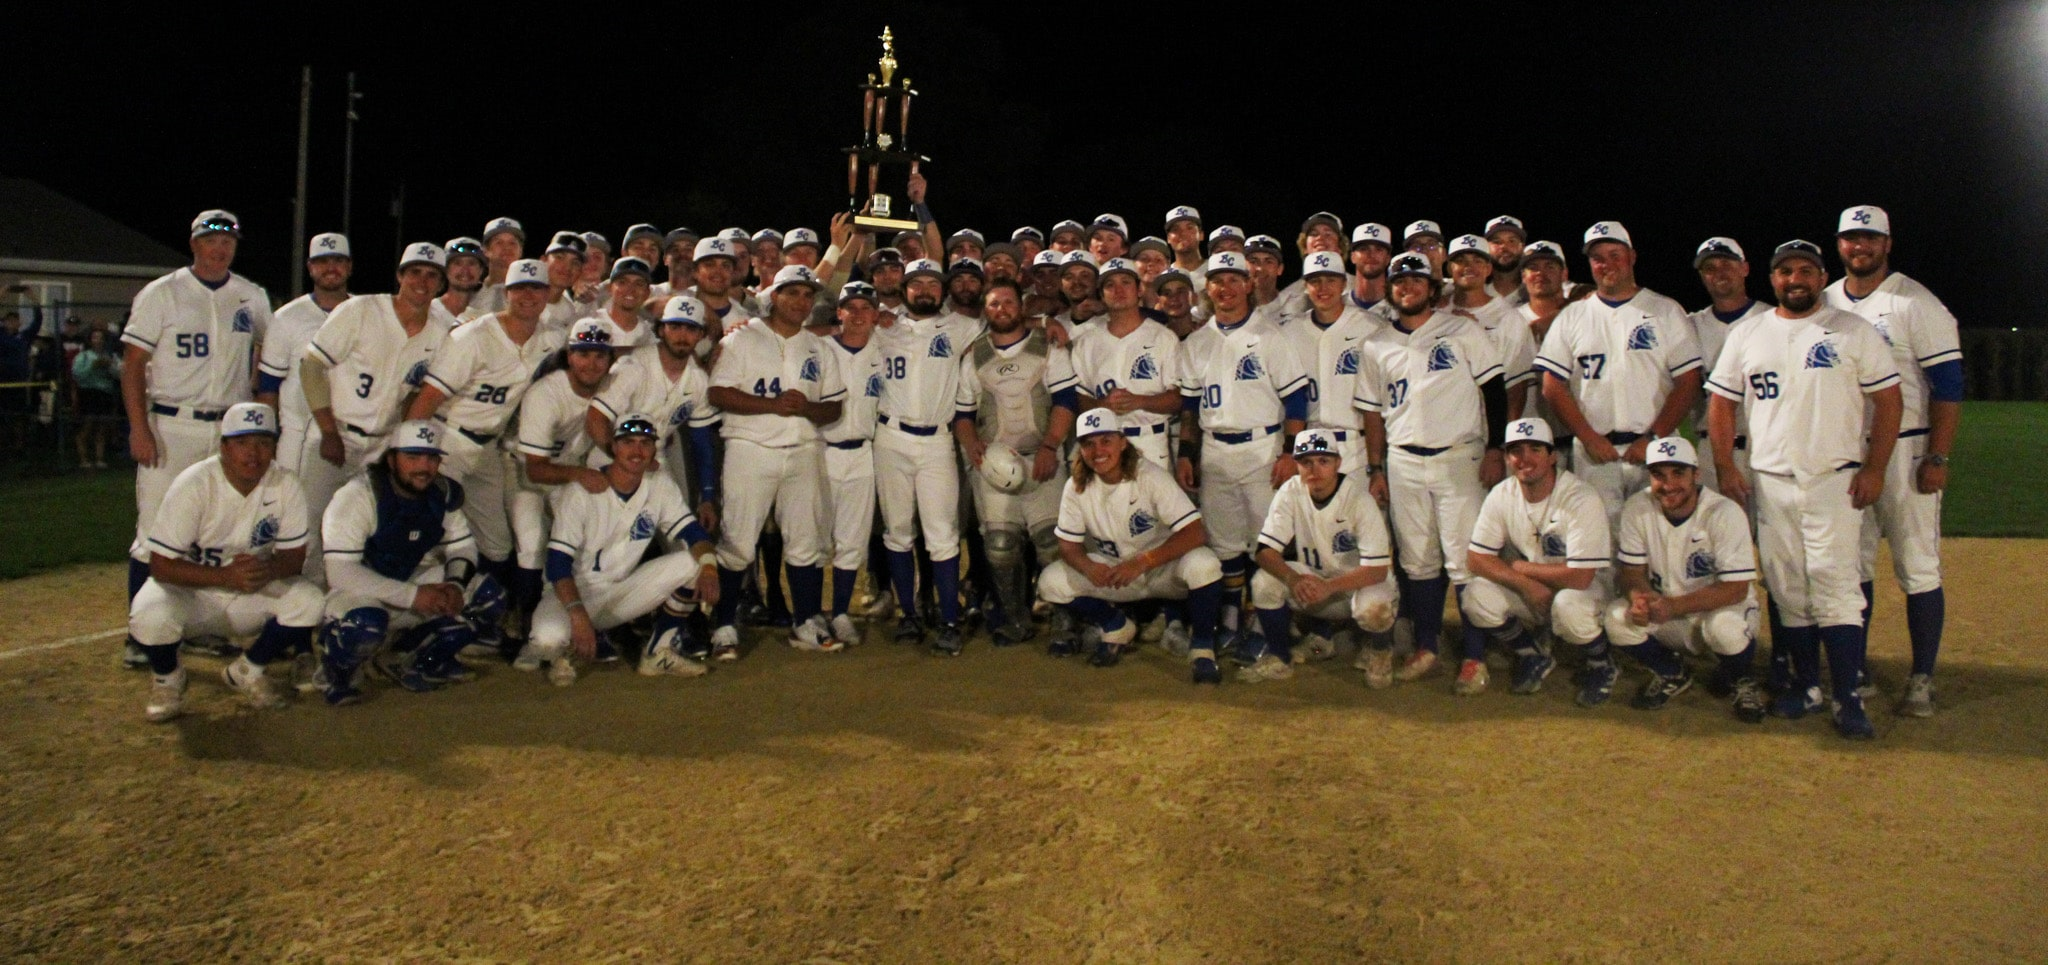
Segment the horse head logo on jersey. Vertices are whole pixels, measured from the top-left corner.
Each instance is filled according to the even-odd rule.
[[[819,381],[821,369],[818,357],[814,354],[805,357],[799,368],[798,379],[802,381],[815,382]]]
[[[1265,369],[1257,354],[1247,354],[1239,359],[1235,368],[1234,379],[1241,381],[1251,381],[1265,378]]]
[[[413,365],[404,378],[405,385],[417,388],[422,385],[428,371],[428,361],[420,360]]]
[[[1696,549],[1688,555],[1685,562],[1685,573],[1687,578],[1693,580],[1705,579],[1714,575],[1718,572],[1717,562],[1712,554],[1704,549]]]
[[[1438,341],[1433,345],[1428,358],[1427,371],[1447,371],[1453,369],[1459,361],[1452,346],[1448,341]]]
[[[1647,321],[1636,326],[1630,331],[1627,343],[1627,350],[1652,350],[1658,346],[1658,338],[1654,326]]]
[[[1888,346],[1893,344],[1893,339],[1888,322],[1884,317],[1880,317],[1871,321],[1871,324],[1885,341]]]
[[[879,398],[882,393],[882,379],[879,373],[873,373],[868,376],[865,386],[865,396],[869,398]]]
[[[260,549],[275,542],[279,535],[281,520],[275,516],[265,516],[255,524],[250,537],[250,549]]]
[[[1131,516],[1129,522],[1130,536],[1135,537],[1140,536],[1152,530],[1157,524],[1156,518],[1143,509],[1138,509]]]
[[[1809,347],[1804,358],[1804,367],[1810,369],[1833,368],[1840,362],[1839,353],[1831,340],[1824,339]]]
[[[669,422],[672,428],[681,427],[688,419],[692,410],[692,403],[684,403],[679,405],[673,410]]]
[[[1540,538],[1541,551],[1546,557],[1563,558],[1567,556],[1567,543],[1562,535],[1554,534],[1542,534]]]
[[[254,333],[253,316],[247,307],[237,308],[233,317],[232,330],[236,333]]]
[[[929,358],[953,358],[953,348],[949,336],[945,333],[940,333],[932,339],[929,348]]]
[[[1156,361],[1149,352],[1140,355],[1133,362],[1130,370],[1129,381],[1136,382],[1144,380],[1157,379],[1159,375],[1159,369]]]
[[[1356,347],[1348,347],[1341,352],[1337,360],[1335,368],[1335,374],[1342,375],[1356,375],[1359,369],[1360,353]]]
[[[644,509],[636,517],[630,531],[630,539],[634,541],[645,540],[651,538],[655,530],[655,521],[652,512]]]
[[[1340,554],[1353,552],[1357,551],[1357,541],[1355,535],[1350,530],[1340,530],[1334,536],[1332,542],[1333,551]]]

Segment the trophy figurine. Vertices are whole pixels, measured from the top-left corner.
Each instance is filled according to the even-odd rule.
[[[890,232],[919,229],[920,223],[907,211],[895,212],[895,198],[881,190],[883,167],[907,165],[911,175],[918,172],[920,164],[931,160],[908,149],[907,136],[911,101],[917,94],[907,77],[896,79],[897,62],[893,50],[893,33],[886,25],[881,37],[883,52],[877,63],[879,73],[866,74],[861,112],[862,132],[861,143],[843,149],[847,156],[848,209],[855,212],[855,227],[873,232]],[[891,98],[897,102],[895,133],[889,132]],[[863,166],[865,170],[866,201],[861,196]]]

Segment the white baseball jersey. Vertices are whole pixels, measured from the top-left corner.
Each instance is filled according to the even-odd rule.
[[[1566,381],[1586,420],[1599,433],[1648,432],[1678,376],[1701,367],[1701,353],[1693,328],[1676,302],[1647,289],[1641,289],[1621,305],[1611,305],[1597,295],[1568,304],[1553,321],[1535,361],[1536,367]]]
[[[502,283],[486,283],[472,298],[461,317],[463,321],[469,321],[487,314],[503,310],[507,304],[506,286]]]
[[[449,425],[478,435],[495,436],[503,431],[532,383],[532,375],[543,360],[565,342],[563,333],[538,327],[523,345],[515,344],[506,332],[497,313],[492,313],[454,330],[429,365],[424,381],[449,397],[440,410]]]
[[[586,313],[573,297],[569,290],[565,289],[549,301],[542,311],[539,324],[542,329],[560,333],[565,339],[567,332],[574,322],[584,317]],[[501,303],[491,311],[502,311],[505,305]]]
[[[1899,375],[1903,407],[1901,433],[1929,428],[1927,409],[1930,387],[1923,369],[1962,358],[1956,319],[1930,291],[1910,277],[1893,272],[1868,296],[1858,300],[1848,295],[1843,278],[1833,282],[1826,290],[1828,305],[1864,317],[1890,346]]]
[[[1296,545],[1299,561],[1311,571],[1323,576],[1339,576],[1363,566],[1385,566],[1391,563],[1390,541],[1382,513],[1370,494],[1365,473],[1342,474],[1332,496],[1319,507],[1299,477],[1287,480],[1276,492],[1258,538],[1260,544],[1283,554],[1290,543]]]
[[[1713,490],[1702,488],[1695,511],[1683,521],[1673,522],[1663,512],[1652,493],[1645,491],[1634,494],[1624,506],[1616,536],[1618,561],[1623,565],[1646,566],[1652,590],[1667,597],[1683,596],[1724,581],[1751,584],[1747,602],[1754,603],[1754,584],[1758,574],[1755,548],[1751,540],[1748,518],[1741,507]]]
[[[1243,322],[1225,329],[1213,319],[1182,341],[1182,396],[1199,399],[1201,429],[1210,432],[1261,430],[1278,426],[1285,420],[1284,398],[1307,385],[1307,370],[1279,326],[1266,311],[1255,309]]]
[[[683,533],[697,523],[677,485],[663,473],[647,473],[634,493],[627,497],[609,488],[595,495],[576,485],[557,487],[548,498],[553,520],[548,547],[550,553],[560,552],[573,558],[573,572],[580,589],[586,592],[615,583],[630,575],[646,555],[650,540],[659,534],[686,553],[688,542]]]
[[[653,323],[636,315],[629,320],[633,322],[632,330],[625,329],[607,310],[578,317],[578,321],[584,318],[602,322],[609,327],[612,335],[612,345],[617,352],[622,353],[659,341]],[[568,327],[574,327],[572,321]],[[563,334],[568,330],[565,326]]]
[[[1109,331],[1106,317],[1073,329],[1069,353],[1079,391],[1100,402],[1118,387],[1139,395],[1156,395],[1170,390],[1179,391],[1181,384],[1180,341],[1171,329],[1153,319],[1143,319],[1131,333],[1120,338]],[[1167,423],[1171,417],[1140,409],[1120,416],[1125,426],[1147,430]]]
[[[1855,315],[1825,306],[1806,318],[1786,319],[1775,311],[1754,317],[1731,331],[1707,386],[1713,392],[1748,407],[1750,465],[1757,472],[1808,478],[1862,463],[1867,422],[1864,396],[1900,382],[1891,348],[1871,324]]]
[[[878,344],[881,329],[877,329],[860,350],[850,349],[835,336],[825,339],[831,359],[838,369],[841,383],[847,388],[840,419],[821,427],[821,436],[828,444],[874,438],[878,406],[883,387],[882,369],[883,365],[882,351]]]
[[[1494,341],[1476,320],[1437,310],[1411,333],[1394,324],[1382,327],[1365,340],[1354,403],[1359,409],[1379,413],[1385,423],[1388,445],[1442,448],[1486,439],[1485,401],[1479,385],[1502,374]]]
[[[970,344],[960,360],[961,371],[955,402],[956,413],[974,415],[978,436],[985,442],[1005,445],[1022,454],[1035,454],[1049,425],[1052,396],[1077,386],[1066,348],[1051,345],[1042,333],[1026,330],[1024,337],[1006,347],[998,347],[987,333]]]
[[[659,449],[687,428],[698,428],[718,424],[722,415],[709,401],[710,376],[700,364],[690,360],[678,378],[670,378],[661,357],[663,349],[658,343],[641,346],[617,361],[612,368],[608,384],[590,402],[611,422],[634,412],[654,415],[657,421]]]
[[[1502,363],[1505,385],[1510,389],[1537,378],[1540,374],[1535,368],[1536,347],[1528,325],[1518,307],[1506,297],[1495,297],[1477,308],[1459,308],[1472,315],[1494,340],[1498,356]]]
[[[156,514],[146,540],[150,552],[207,566],[226,566],[243,554],[266,559],[275,552],[304,546],[308,537],[307,506],[296,475],[274,463],[247,495],[238,492],[227,479],[217,453],[189,466],[172,482]]]
[[[880,415],[895,423],[921,427],[947,427],[952,423],[961,370],[961,359],[968,346],[986,330],[981,320],[944,310],[937,315],[920,320],[906,315],[886,330],[879,330],[873,343],[883,350],[883,386],[878,408]]]
[[[354,427],[371,436],[384,436],[401,420],[405,398],[424,381],[432,355],[439,351],[457,322],[437,300],[429,303],[426,321],[418,333],[409,336],[396,315],[392,294],[356,295],[336,307],[308,345],[307,356],[329,367],[330,404],[337,422]]]
[[[542,456],[559,465],[584,466],[595,443],[588,433],[586,417],[592,400],[576,394],[566,370],[558,370],[533,383],[526,393],[520,410],[517,449],[520,454]],[[602,394],[609,385],[608,381],[599,384],[597,394]]]
[[[380,517],[370,473],[354,475],[334,496],[322,519],[323,560],[328,583],[333,592],[376,601],[393,610],[410,609],[420,585],[405,577],[387,576],[374,567],[384,565],[365,558],[367,552],[374,556],[373,537],[382,537],[385,549],[403,543],[420,558],[413,572],[440,570],[458,558],[476,564],[477,549],[464,511],[452,507],[441,514],[439,539],[429,548],[418,545],[425,533],[417,528],[398,536],[406,521],[394,506]],[[412,510],[429,509],[431,505],[413,504]]]
[[[1526,497],[1519,481],[1511,476],[1494,486],[1482,504],[1468,545],[1472,550],[1504,558],[1518,558],[1538,564],[1563,564],[1576,569],[1604,569],[1611,566],[1612,548],[1607,513],[1598,492],[1567,470],[1557,469],[1555,485],[1547,499],[1531,503]]]
[[[281,425],[302,429],[311,424],[311,413],[300,382],[299,365],[306,347],[330,314],[307,294],[289,302],[277,310],[263,341],[259,366],[262,374],[282,381],[278,391],[278,411]]]
[[[1365,340],[1383,325],[1379,317],[1346,302],[1337,319],[1327,327],[1316,321],[1313,309],[1282,328],[1280,335],[1292,343],[1294,351],[1307,370],[1309,394],[1308,425],[1354,431],[1360,426],[1353,403]]]
[[[1055,533],[1059,538],[1083,544],[1090,558],[1113,565],[1164,544],[1172,534],[1201,519],[1199,511],[1171,475],[1148,460],[1140,458],[1134,475],[1112,486],[1097,478],[1090,479],[1085,490],[1078,489],[1075,479],[1068,480],[1063,493]]]
[[[1714,369],[1727,339],[1729,330],[1750,318],[1773,311],[1771,305],[1752,299],[1746,308],[1732,318],[1724,320],[1711,305],[1687,315],[1687,319],[1692,325],[1701,350],[1702,368],[1709,373]],[[1700,439],[1706,439],[1708,394],[1703,392],[1695,411],[1695,424]],[[1747,435],[1747,408],[1738,405],[1737,435]]]
[[[722,340],[717,367],[711,375],[711,386],[731,388],[763,398],[774,398],[789,390],[798,390],[814,403],[842,400],[846,393],[838,366],[833,365],[824,340],[802,328],[786,339],[765,322],[744,325],[728,333]],[[722,434],[729,439],[740,439],[766,447],[787,447],[819,440],[818,427],[806,418],[767,414],[725,413]]]
[[[272,317],[267,293],[259,286],[233,273],[217,288],[199,280],[188,266],[149,282],[135,297],[120,340],[152,353],[147,372],[151,403],[218,411],[252,398],[253,390],[253,352]]]

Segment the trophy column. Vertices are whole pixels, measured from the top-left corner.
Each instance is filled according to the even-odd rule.
[[[908,149],[907,132],[911,101],[917,94],[907,77],[898,80],[895,75],[898,64],[893,54],[893,33],[887,26],[881,36],[884,51],[878,62],[879,74],[869,73],[864,84],[861,110],[862,132],[861,143],[843,149],[848,156],[847,169],[848,208],[855,213],[854,226],[873,232],[892,232],[919,229],[919,222],[908,211],[896,212],[895,198],[881,190],[884,167],[906,167],[905,178],[931,159]],[[897,104],[895,133],[887,130],[892,111],[888,110],[892,97]],[[860,174],[866,168],[865,185]]]

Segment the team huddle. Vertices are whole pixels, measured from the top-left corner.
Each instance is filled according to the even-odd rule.
[[[324,233],[307,250],[313,290],[273,311],[264,290],[230,271],[242,227],[217,209],[191,223],[194,263],[146,286],[122,336],[139,517],[131,557],[128,663],[150,669],[149,720],[180,714],[187,682],[179,651],[221,637],[253,638],[222,673],[256,707],[285,702],[271,664],[332,705],[359,701],[372,673],[422,693],[477,677],[471,662],[496,658],[570,686],[582,665],[633,657],[642,674],[696,676],[745,654],[744,626],[785,626],[791,648],[835,653],[894,616],[893,639],[959,656],[971,632],[1109,668],[1145,639],[1186,660],[1194,684],[1273,681],[1348,651],[1373,690],[1453,671],[1452,693],[1484,693],[1490,651],[1507,655],[1512,694],[1535,694],[1563,662],[1580,706],[1608,702],[1628,661],[1648,673],[1630,703],[1654,711],[1695,684],[1688,657],[1712,665],[1702,684],[1747,723],[1828,710],[1843,737],[1871,738],[1866,643],[1878,540],[1887,540],[1906,603],[1913,664],[1894,709],[1927,718],[1942,627],[1939,509],[1963,394],[1957,322],[1928,290],[1891,268],[1888,214],[1869,205],[1841,213],[1832,283],[1821,246],[1789,240],[1766,261],[1775,306],[1747,294],[1751,261],[1733,238],[1708,238],[1693,259],[1711,304],[1694,313],[1636,283],[1634,242],[1619,222],[1596,222],[1581,238],[1591,284],[1572,283],[1565,250],[1505,215],[1456,238],[1426,220],[1400,231],[1312,214],[1292,246],[1173,207],[1160,235],[1136,238],[1114,213],[991,241],[973,229],[941,234],[913,178],[919,230],[878,239],[837,215],[829,233],[630,227],[617,249],[598,233],[557,232],[535,259],[519,222],[500,217],[476,237],[404,247],[391,294],[352,295],[349,239]],[[1443,653],[1447,605],[1460,613],[1455,666]]]

